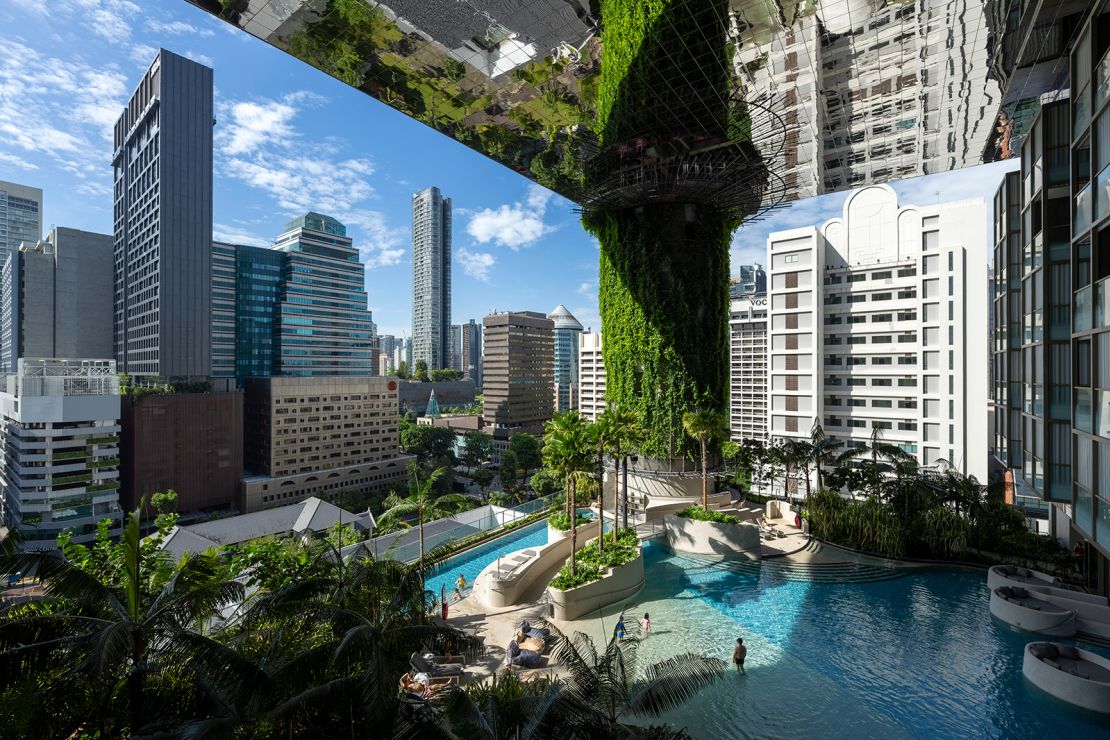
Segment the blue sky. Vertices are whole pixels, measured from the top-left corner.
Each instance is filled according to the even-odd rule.
[[[216,103],[214,237],[234,242],[267,245],[289,219],[309,209],[333,215],[346,223],[367,264],[369,302],[381,332],[407,336],[411,326],[410,195],[419,188],[437,184],[454,203],[453,320],[458,323],[499,309],[548,311],[564,302],[583,324],[597,328],[597,243],[580,226],[572,204],[459,144],[179,0],[0,0],[0,27],[5,28],[5,43],[0,46],[0,178],[44,189],[44,227],[58,225],[111,233],[111,126],[159,46],[190,57],[215,68]],[[816,223],[839,214],[845,193],[804,201],[739,229],[734,240],[733,263],[764,262],[766,234],[774,230]],[[936,202],[936,198],[990,197],[1010,163],[895,183],[903,202]]]

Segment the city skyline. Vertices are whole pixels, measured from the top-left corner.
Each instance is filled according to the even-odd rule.
[[[545,311],[562,302],[588,328],[601,328],[597,307],[597,242],[582,229],[572,203],[346,87],[182,2],[151,0],[161,22],[141,21],[105,5],[95,17],[65,3],[48,8],[19,3],[0,10],[0,19],[23,28],[0,53],[0,100],[11,103],[0,115],[0,178],[44,190],[43,233],[53,225],[111,233],[110,126],[160,45],[214,68],[216,105],[213,240],[269,247],[283,223],[308,211],[322,212],[345,223],[366,266],[366,286],[378,333],[411,336],[411,196],[425,187],[437,186],[455,201],[452,320],[459,322],[509,308]],[[799,223],[815,223],[838,214],[846,192],[801,201],[742,226],[733,237],[732,265],[766,262],[766,234]],[[1000,163],[892,183],[902,202],[935,202],[936,195],[991,198],[1004,173],[1017,167],[1016,159]]]

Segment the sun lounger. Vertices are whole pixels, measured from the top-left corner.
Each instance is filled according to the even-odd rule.
[[[410,662],[413,668],[418,672],[426,673],[430,676],[457,676],[463,674],[464,670],[464,666],[460,663],[437,663],[427,660],[418,652],[414,652],[410,658]]]

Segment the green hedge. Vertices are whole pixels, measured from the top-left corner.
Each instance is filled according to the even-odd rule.
[[[52,455],[52,459],[56,461],[60,460],[73,459],[85,457],[90,454],[88,448],[83,448],[78,450],[59,452],[54,452]]]
[[[678,516],[698,521],[703,521],[727,524],[738,524],[738,517],[711,510],[707,511],[699,506],[692,506],[678,512]]]
[[[89,444],[95,445],[104,444],[118,444],[121,438],[117,435],[110,435],[99,437],[91,438],[87,440]]]
[[[639,539],[633,529],[623,529],[615,534],[606,532],[604,550],[600,550],[596,538],[575,554],[575,574],[571,576],[569,563],[563,567],[549,585],[558,590],[568,590],[600,579],[606,569],[618,567],[634,560],[639,553]]]
[[[570,530],[569,516],[563,512],[552,514],[548,519],[549,526],[554,529],[565,532]],[[587,517],[579,514],[576,518],[576,527],[587,523],[593,521]]]
[[[93,469],[118,466],[120,462],[118,458],[109,458],[107,459],[90,461],[87,465],[88,468]]]
[[[68,483],[86,481],[90,481],[92,478],[91,473],[82,473],[57,477],[52,477],[52,485],[58,485]]]
[[[100,484],[93,485],[86,487],[86,491],[93,492],[118,489],[121,484],[117,481],[110,481]]]

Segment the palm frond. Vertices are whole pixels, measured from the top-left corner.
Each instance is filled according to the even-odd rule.
[[[655,663],[646,669],[643,676],[632,689],[627,704],[627,712],[642,716],[657,716],[682,704],[703,688],[719,678],[725,670],[725,662],[718,659],[691,653],[686,653]]]

